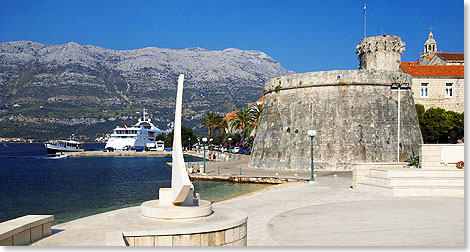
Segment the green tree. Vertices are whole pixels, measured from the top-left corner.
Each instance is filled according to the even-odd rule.
[[[191,129],[184,126],[181,127],[182,145],[183,147],[187,147],[197,142],[197,137]],[[164,141],[165,148],[172,148],[174,135],[174,130],[172,130],[169,134],[165,135],[164,134],[160,134],[156,136],[156,140],[160,140]]]
[[[254,104],[250,107],[251,119],[251,123],[257,128],[260,115],[261,115],[263,107],[262,108],[262,104]]]
[[[225,135],[227,131],[228,127],[228,121],[224,118],[222,118],[219,123],[218,122],[217,128],[220,129],[222,135]]]
[[[202,123],[205,127],[208,127],[208,132],[210,138],[212,135],[211,129],[217,127],[222,119],[222,118],[219,114],[212,112],[208,112],[204,117]]]
[[[425,111],[425,109],[423,105],[421,104],[415,104],[415,106],[417,113],[418,119]]]
[[[459,113],[452,111],[447,111],[441,108],[431,108],[420,114],[417,109],[418,115],[418,119],[424,143],[454,143],[463,138],[464,136],[464,113]]]
[[[241,141],[242,143],[247,134],[247,130],[249,129],[249,125],[251,125],[252,119],[252,115],[249,110],[248,108],[242,108],[241,110],[237,110],[233,119],[232,120],[231,125],[232,129],[241,129]]]

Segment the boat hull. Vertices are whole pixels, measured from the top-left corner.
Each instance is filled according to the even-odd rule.
[[[55,155],[58,152],[82,152],[85,150],[83,149],[71,147],[67,147],[59,146],[51,144],[45,144],[47,150],[47,154],[51,155]]]

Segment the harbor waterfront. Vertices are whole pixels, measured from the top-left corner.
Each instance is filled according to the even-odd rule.
[[[232,195],[226,200],[216,200],[213,206],[215,210],[226,207],[239,209],[247,213],[249,221],[247,228],[247,246],[464,246],[464,198],[430,197],[394,197],[372,192],[352,190],[352,172],[320,171],[316,172],[315,184],[304,183],[300,182],[309,178],[309,171],[291,171],[248,169],[249,156],[241,155],[229,162],[207,162],[206,173],[208,177],[220,174],[234,176],[277,178],[291,179],[298,178],[298,182],[280,184],[243,192],[238,196]],[[82,218],[64,222],[57,222],[61,214],[53,213],[57,221],[52,225],[52,235],[35,242],[32,246],[106,246],[106,234],[110,232],[140,230],[151,224],[139,222],[140,208],[137,203],[133,205],[110,208],[84,214]],[[135,191],[147,195],[146,190],[138,190],[138,182],[131,175],[121,172],[122,176],[130,180],[128,186],[123,183],[123,188],[128,188],[127,193],[134,195]],[[208,199],[207,195],[218,193],[225,187],[204,187],[205,183],[196,181],[195,184],[201,194],[201,198]],[[72,157],[68,160],[82,160],[101,158],[118,162],[126,159],[143,161],[153,157]],[[18,212],[15,217],[27,214],[36,214],[33,210],[39,206],[29,207],[26,212]],[[110,187],[110,192],[122,197],[124,193]],[[76,199],[65,199],[63,205],[71,205]],[[234,187],[251,184],[231,183],[222,183]],[[95,207],[102,204],[98,201],[89,203]],[[47,191],[54,191],[54,186],[50,186]],[[140,178],[142,184],[146,184],[145,179]],[[56,163],[68,163],[62,160]],[[40,212],[47,215],[51,212]],[[206,194],[202,194],[205,190],[209,190]],[[142,173],[138,169],[136,174]],[[166,171],[171,170],[165,166]],[[114,168],[108,172],[113,173]]]
[[[0,143],[0,189],[2,193],[0,200],[0,222],[30,214],[50,214],[55,215],[53,225],[79,218],[125,207],[136,206],[149,199],[158,198],[158,191],[160,187],[168,187],[170,183],[171,169],[166,166],[166,162],[171,162],[171,156],[94,156],[72,157],[62,160],[54,160],[46,159],[46,150],[42,143]],[[233,183],[212,181],[195,181],[195,187],[204,199],[219,201],[266,187],[264,184]],[[84,143],[85,152],[106,153],[99,150],[105,147],[103,143]],[[185,157],[186,161],[194,162],[199,160],[192,157]],[[135,154],[142,153],[128,151]]]
[[[315,184],[305,183],[291,183],[279,184],[223,201],[215,202],[213,206],[215,212],[225,208],[235,208],[248,213],[247,246],[464,246],[464,198],[423,197],[408,197],[402,198],[351,189],[352,180],[350,172],[318,172]],[[103,213],[52,226],[54,234],[32,244],[32,246],[106,246],[106,233],[117,232],[130,232],[152,228],[152,223],[141,218],[139,205]],[[233,174],[241,167],[247,167],[248,158],[225,163],[222,169],[225,173]],[[308,172],[297,173],[290,171],[263,171],[263,176],[308,177]],[[211,162],[207,173],[215,172],[217,164]],[[255,172],[241,168],[249,173]],[[135,245],[139,245],[136,238]]]

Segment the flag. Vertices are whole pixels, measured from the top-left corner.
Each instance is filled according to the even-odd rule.
[[[366,12],[366,2],[364,5],[363,13],[365,14]]]
[[[124,128],[127,129],[127,125],[124,125]]]

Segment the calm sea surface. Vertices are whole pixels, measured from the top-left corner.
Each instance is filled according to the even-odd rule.
[[[171,162],[171,156],[158,157],[156,156],[146,157],[70,157],[69,159],[57,160],[46,159],[46,149],[42,143],[0,143],[0,222],[29,214],[53,214],[55,219],[54,224],[60,223],[95,214],[121,208],[139,205],[144,201],[157,199],[159,187],[171,187],[171,170],[166,166],[166,162]],[[202,199],[220,201],[265,187],[267,185],[237,183],[202,181],[195,181],[195,190],[200,193]],[[105,144],[99,143],[85,143],[85,150],[98,150],[103,149]],[[194,158],[185,157],[185,161],[198,161]]]

